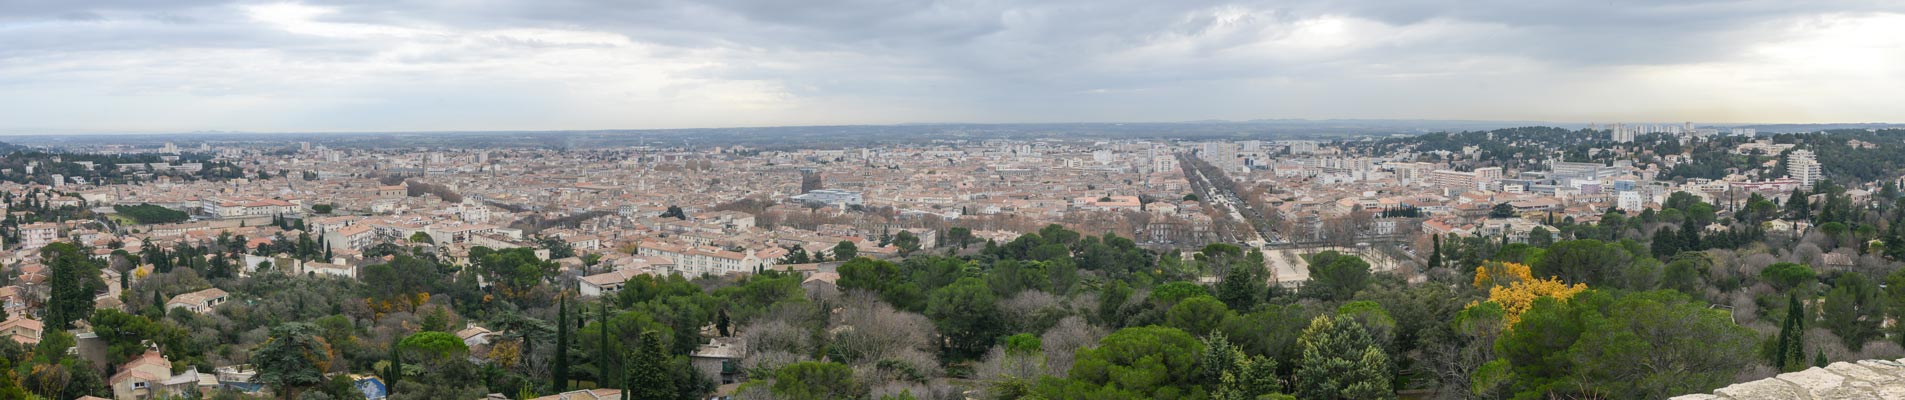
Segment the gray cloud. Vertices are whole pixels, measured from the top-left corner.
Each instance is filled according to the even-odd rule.
[[[1167,1],[1117,0],[993,1],[498,0],[481,2],[364,0],[308,3],[200,1],[0,2],[0,122],[0,128],[53,127],[104,130],[226,129],[293,130],[611,128],[933,121],[1090,121],[1359,117],[1602,120],[1886,119],[1874,102],[1896,102],[1905,90],[1904,4],[1860,1],[1430,1]],[[150,117],[140,121],[112,120],[110,112]]]

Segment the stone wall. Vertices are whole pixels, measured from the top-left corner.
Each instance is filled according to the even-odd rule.
[[[1673,397],[1672,400],[1723,400],[1796,399],[1832,400],[1845,399],[1905,399],[1905,359],[1897,360],[1870,360],[1833,363],[1823,368],[1815,367],[1803,371],[1781,374],[1776,377],[1736,384],[1716,390],[1711,394],[1695,394]]]

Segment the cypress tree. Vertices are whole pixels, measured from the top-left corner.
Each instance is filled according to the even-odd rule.
[[[569,367],[568,363],[569,329],[566,295],[559,298],[559,308],[557,326],[557,340],[552,369],[552,390],[556,393],[561,393],[567,391]]]
[[[1440,235],[1432,235],[1432,240],[1431,253],[1428,257],[1428,269],[1434,269],[1442,267],[1441,244]]]
[[[1787,315],[1781,326],[1781,330],[1777,339],[1774,357],[1774,366],[1782,371],[1795,371],[1802,368],[1805,364],[1805,354],[1803,342],[1804,326],[1804,309],[1795,294],[1789,294],[1789,303]]]
[[[1789,196],[1786,206],[1788,212],[1791,213],[1793,218],[1801,220],[1809,220],[1811,215],[1811,210],[1808,201],[1807,195],[1796,191]]]
[[[1656,258],[1665,258],[1673,256],[1683,249],[1680,240],[1681,236],[1676,233],[1675,229],[1671,226],[1663,226],[1655,231],[1650,244],[1650,248]]]
[[[613,386],[613,380],[609,378],[618,374],[619,368],[612,367],[611,359],[618,353],[610,348],[610,335],[612,335],[608,317],[609,311],[608,305],[605,301],[598,316],[598,320],[600,336],[599,346],[597,350],[597,379],[601,381],[597,386],[606,388]]]
[[[386,395],[392,395],[396,394],[396,387],[401,378],[403,367],[402,359],[398,344],[400,339],[393,338],[390,345],[390,358],[385,375]]]
[[[1680,233],[1681,236],[1679,241],[1681,249],[1687,251],[1699,251],[1705,248],[1702,244],[1702,239],[1700,234],[1701,228],[1694,222],[1692,218],[1687,218],[1683,223]]]

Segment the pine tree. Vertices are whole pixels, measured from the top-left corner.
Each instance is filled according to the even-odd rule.
[[[660,332],[652,330],[642,332],[642,344],[629,363],[628,372],[628,379],[625,391],[634,394],[633,398],[644,399],[668,399],[676,396],[668,355],[662,345]]]
[[[559,300],[559,309],[557,323],[557,340],[554,359],[551,369],[552,381],[552,392],[561,393],[567,391],[569,368],[568,360],[569,334],[569,328],[567,306],[567,296],[562,296]]]
[[[1298,341],[1302,356],[1295,370],[1294,389],[1299,398],[1317,398],[1394,399],[1395,395],[1390,386],[1389,362],[1386,355],[1358,323],[1348,317],[1318,316],[1303,332]]]

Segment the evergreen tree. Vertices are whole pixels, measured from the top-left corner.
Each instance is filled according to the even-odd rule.
[[[1823,301],[1819,318],[1823,327],[1842,338],[1848,348],[1853,351],[1861,351],[1866,341],[1883,336],[1880,323],[1886,316],[1883,294],[1877,282],[1860,273],[1848,273],[1840,276],[1834,283],[1834,288],[1829,291]]]
[[[610,347],[611,343],[610,338],[612,331],[608,317],[610,313],[608,302],[604,301],[598,314],[599,336],[599,346],[595,355],[598,385],[600,387],[614,387],[618,380],[613,378],[619,377],[619,368],[613,367],[613,357],[620,354]]]
[[[1431,252],[1428,258],[1427,264],[1429,269],[1434,269],[1442,267],[1441,244],[1440,235],[1432,235],[1432,239]]]
[[[559,297],[556,346],[554,359],[551,368],[552,382],[551,386],[554,393],[561,393],[567,391],[569,367],[568,353],[569,349],[570,333],[567,308],[567,296]]]
[[[1773,361],[1774,366],[1782,371],[1796,371],[1804,367],[1804,347],[1803,343],[1804,325],[1804,309],[1798,299],[1796,294],[1789,294],[1789,306],[1774,348]]]
[[[642,399],[666,399],[677,397],[668,355],[662,345],[660,332],[652,330],[647,330],[642,333],[642,342],[638,350],[630,361],[628,369],[628,379],[625,392],[633,394],[633,398]]]
[[[1395,399],[1390,383],[1391,375],[1387,357],[1360,324],[1345,316],[1320,316],[1313,319],[1297,342],[1302,352],[1293,380],[1295,393],[1300,399]]]
[[[394,337],[390,344],[389,364],[386,368],[384,379],[385,379],[386,395],[395,395],[398,382],[402,380],[403,361],[398,343],[400,339]]]
[[[727,337],[731,335],[730,329],[731,325],[730,317],[726,308],[722,308],[717,311],[716,325],[718,333],[723,337]]]
[[[1684,222],[1680,231],[1679,246],[1681,251],[1699,251],[1708,247],[1703,245],[1700,233],[1702,228],[1696,224],[1692,218],[1688,218],[1682,221]]]
[[[44,313],[46,326],[50,329],[72,329],[72,322],[83,319],[92,314],[94,307],[95,293],[106,287],[99,277],[99,268],[94,261],[85,255],[80,247],[65,242],[56,242],[41,248],[41,257],[47,262],[50,272],[49,278],[50,288]]]
[[[279,325],[270,329],[270,337],[252,350],[250,360],[257,368],[257,373],[250,382],[260,384],[284,398],[292,399],[301,398],[300,393],[320,386],[327,380],[324,375],[333,361],[331,346],[323,340],[317,327],[309,324],[293,322]]]
[[[1682,249],[1681,240],[1681,236],[1676,233],[1674,228],[1670,226],[1665,226],[1658,229],[1654,234],[1649,248],[1655,257],[1663,259],[1675,255]]]
[[[1790,195],[1786,204],[1786,211],[1792,218],[1802,220],[1809,220],[1811,216],[1811,207],[1805,194],[1796,191]]]
[[[1219,283],[1217,297],[1231,309],[1242,310],[1253,309],[1267,289],[1263,279],[1258,278],[1251,268],[1234,265],[1229,268],[1223,281]]]

